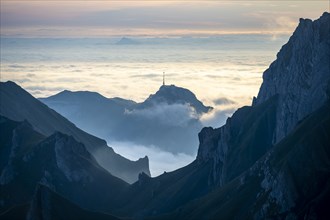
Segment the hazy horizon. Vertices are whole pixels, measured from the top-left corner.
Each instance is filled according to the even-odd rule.
[[[317,19],[324,11],[329,10],[329,2],[325,0],[313,1],[209,1],[198,2],[194,1],[80,1],[77,5],[77,1],[18,1],[6,0],[1,2],[1,36],[22,37],[74,37],[137,36],[205,36],[224,34],[240,34],[244,33],[265,34],[291,34],[298,23],[299,18]]]

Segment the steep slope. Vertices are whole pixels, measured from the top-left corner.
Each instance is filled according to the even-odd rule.
[[[1,206],[1,212],[13,206],[30,202],[36,187],[39,182],[45,185],[84,208],[97,211],[110,211],[117,207],[118,196],[126,190],[129,185],[121,179],[113,176],[100,166],[86,149],[84,145],[76,141],[72,136],[68,136],[57,132],[47,138],[43,137],[34,130],[28,122],[15,122],[1,116],[0,129],[10,135],[2,137],[1,142],[1,148],[10,149],[10,152],[3,156],[6,162],[1,171],[0,182]]]
[[[98,219],[114,220],[119,218],[106,214],[88,211],[81,208],[72,203],[68,200],[56,193],[46,186],[39,184],[37,187],[32,200],[30,203],[24,205],[16,206],[5,212],[0,215],[0,219],[32,219],[36,220],[49,219],[79,219],[83,220]]]
[[[148,146],[154,145],[164,150],[176,153],[181,153],[196,154],[198,143],[197,135],[202,126],[198,119],[200,115],[211,110],[213,108],[204,106],[191,91],[173,85],[169,86],[161,86],[157,92],[141,103],[136,103],[132,101],[118,98],[106,98],[99,94],[94,92],[82,91],[76,92],[64,91],[51,97],[39,99],[45,104],[59,112],[73,122],[79,127],[91,133],[108,140],[117,141],[127,141]]]
[[[212,190],[212,189],[208,182],[208,177],[210,174],[212,164],[208,163],[201,165],[195,161],[187,166],[172,172],[166,173],[154,178],[147,177],[146,175],[140,174],[139,181],[129,186],[129,190],[124,193],[121,197],[122,201],[120,208],[112,212],[114,214],[118,216],[126,216],[138,218],[157,215],[164,213],[170,212],[192,200],[205,195]]]
[[[81,130],[65,118],[36,99],[20,87],[14,83],[9,81],[10,82],[0,83],[0,101],[1,103],[0,114],[14,120],[19,121],[28,120],[36,131],[46,136],[50,135],[57,131],[73,136],[77,140],[83,143],[91,154],[95,157],[99,164],[105,168],[114,175],[119,177],[130,183],[136,181],[139,173],[144,172],[150,175],[148,161],[147,157],[134,162],[127,159],[114,152],[113,149],[107,146],[105,141],[89,134]]]
[[[135,102],[117,98],[109,99],[95,92],[81,91],[77,92],[73,92],[65,90],[53,96],[46,98],[40,98],[39,100],[73,122],[77,126],[94,135],[101,137],[113,136],[113,132],[122,122],[123,113],[127,109],[136,104]]]
[[[173,213],[157,218],[158,219],[179,219],[183,218],[192,219],[305,219],[329,219],[330,215],[330,211],[327,207],[330,201],[330,150],[329,146],[330,140],[330,104],[329,102],[302,121],[290,134],[276,145],[265,155],[259,160],[248,170],[241,175],[217,190],[198,200],[194,201]]]
[[[283,46],[277,55],[277,58],[263,74],[263,81],[258,96],[254,101],[253,105],[257,105],[266,101],[273,96],[278,94],[280,98],[277,107],[277,118],[273,141],[275,144],[289,133],[294,128],[298,121],[302,119],[307,115],[322,106],[329,96],[330,88],[330,14],[325,12],[320,19],[313,21],[309,19],[300,19],[300,23],[291,37],[288,43]]]
[[[295,127],[300,120],[324,104],[328,98],[330,85],[330,13],[325,13],[317,20],[313,21],[301,19],[299,25],[287,44],[283,46],[277,56],[277,60],[272,63],[269,69],[264,72],[264,82],[261,88],[257,99],[254,99],[252,107],[244,107],[240,109],[229,118],[224,126],[218,129],[203,129],[200,135],[200,143],[199,152],[197,158],[200,162],[211,160],[214,165],[213,177],[213,182],[218,185],[222,185],[231,180],[247,169],[269,149],[280,140]],[[213,143],[210,145],[208,139],[212,139]]]

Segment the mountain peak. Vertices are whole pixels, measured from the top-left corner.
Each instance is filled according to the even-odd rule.
[[[204,106],[202,102],[198,100],[194,93],[187,89],[173,85],[162,85],[156,93],[149,96],[142,104],[142,105],[147,106],[152,105],[156,105],[160,103],[175,104],[188,104],[195,109],[198,114],[206,113],[211,110],[212,110],[212,107],[208,106]]]
[[[87,100],[94,101],[107,100],[107,98],[96,92],[86,91],[76,91],[64,90],[56,94],[46,98],[41,98],[38,100],[45,101],[51,101],[64,100],[68,101],[75,102],[78,100],[85,99],[89,99]]]
[[[245,107],[237,110],[232,117],[228,118],[225,125],[218,129],[204,128],[199,135],[200,141],[199,149],[197,158],[199,162],[213,161],[215,169],[210,181],[220,185],[236,176],[246,168],[253,164],[257,159],[275,145],[285,138],[297,125],[301,120],[321,107],[329,100],[330,82],[330,55],[329,51],[330,47],[330,18],[329,13],[324,13],[319,20],[311,21],[308,19],[303,19],[287,43],[281,49],[277,55],[277,58],[263,74],[263,82],[259,91],[257,98],[254,98],[252,106]],[[228,159],[228,155],[235,155],[235,160]]]
[[[139,42],[134,40],[130,38],[124,37],[123,37],[115,44],[118,45],[135,45],[139,44]]]
[[[283,46],[277,55],[277,58],[263,74],[263,82],[256,100],[254,100],[254,105],[261,104],[275,95],[279,94],[278,116],[276,132],[274,138],[274,144],[282,139],[295,125],[295,124],[309,113],[320,107],[328,98],[328,89],[330,86],[330,55],[329,51],[330,27],[330,14],[325,12],[320,18],[314,21],[307,19],[300,19],[300,23],[293,34],[290,38],[287,44]]]

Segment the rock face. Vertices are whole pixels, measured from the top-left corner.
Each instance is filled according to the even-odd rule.
[[[137,161],[131,161],[114,152],[112,148],[108,147],[105,141],[87,133],[78,128],[65,118],[36,99],[23,89],[13,82],[0,82],[0,89],[1,103],[0,114],[13,120],[20,121],[27,120],[36,131],[46,136],[49,136],[58,131],[68,135],[72,135],[76,140],[83,143],[91,154],[95,157],[99,164],[105,168],[114,175],[121,178],[130,183],[132,183],[138,180],[138,173],[143,172],[150,175],[148,160],[148,158],[142,158]]]
[[[329,146],[330,140],[330,102],[328,102],[308,116],[289,134],[262,157],[252,166],[240,175],[224,185],[217,188],[205,196],[193,202],[188,203],[184,206],[165,216],[157,219],[261,219],[329,219],[330,213],[328,206],[330,199],[330,150]]]
[[[292,130],[299,120],[303,119],[307,115],[322,106],[329,97],[328,93],[330,86],[330,13],[325,12],[320,19],[313,21],[309,19],[300,19],[300,23],[291,37],[288,43],[283,46],[277,55],[277,58],[263,74],[263,82],[258,95],[253,105],[257,105],[264,102],[275,95],[279,95],[279,102],[277,106],[276,125],[273,141],[275,144],[288,134]]]
[[[197,160],[201,163],[211,160],[214,165],[213,174],[211,178],[213,183],[220,186],[236,177],[243,171],[248,168],[274,145],[283,139],[297,124],[301,120],[324,104],[329,99],[330,77],[330,13],[325,13],[317,20],[313,21],[306,19],[301,19],[299,25],[287,44],[283,46],[278,54],[276,59],[265,72],[263,76],[264,80],[259,92],[258,96],[254,101],[252,107],[244,107],[235,112],[232,117],[228,119],[226,123],[223,127],[213,130],[209,128],[202,130],[199,136],[200,140],[200,145]]]
[[[277,59],[264,74],[264,82],[257,99],[255,98],[252,106],[239,108],[223,127],[215,129],[211,128],[205,128],[199,133],[200,145],[194,171],[202,169],[209,165],[209,172],[207,185],[203,185],[204,189],[208,187],[214,188],[201,197],[189,202],[167,214],[155,219],[306,219],[329,219],[330,213],[327,207],[330,200],[330,102],[329,97],[330,61],[329,57],[330,53],[329,45],[330,35],[330,13],[324,13],[317,21],[302,20],[294,34],[278,55]],[[182,194],[186,193],[185,189],[181,189],[177,194]]]
[[[99,165],[83,144],[76,141],[72,136],[68,136],[58,132],[46,138],[34,130],[28,122],[16,122],[1,116],[1,121],[0,125],[1,131],[8,135],[1,137],[1,155],[2,159],[0,179],[0,192],[1,196],[0,213],[13,206],[28,203],[30,202],[38,184],[40,183],[69,199],[80,206],[91,210],[100,211],[108,211],[112,208],[116,207],[116,197],[130,185],[118,178],[113,176]]]

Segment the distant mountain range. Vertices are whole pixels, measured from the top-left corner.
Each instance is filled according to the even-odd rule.
[[[98,165],[86,148],[72,137],[57,132],[47,138],[35,131],[27,121],[17,122],[1,116],[1,189],[0,218],[22,217],[41,218],[64,218],[84,216],[92,218],[113,219],[115,215],[125,219],[309,219],[330,219],[330,188],[330,14],[326,12],[316,21],[302,19],[289,41],[279,52],[276,59],[264,73],[264,80],[259,92],[252,105],[240,108],[227,121],[225,125],[219,128],[203,128],[199,135],[200,144],[196,160],[183,168],[152,178],[141,172],[138,181],[130,185],[113,176]]]
[[[106,98],[99,94],[94,92],[83,91],[77,92],[64,91],[50,97],[38,99],[64,116],[84,130],[98,136],[108,140],[121,141],[127,141],[148,146],[153,145],[170,152],[177,153],[181,153],[196,154],[198,145],[197,133],[203,128],[199,118],[202,114],[209,112],[213,108],[204,106],[191,91],[172,85],[163,85],[157,92],[141,103],[135,103],[134,101],[117,98]]]
[[[139,42],[130,38],[124,37],[122,37],[117,43],[116,41],[116,45],[136,45],[140,44]]]
[[[150,175],[149,166],[147,157],[139,159],[138,161],[133,162],[115,153],[113,149],[107,146],[105,141],[89,134],[81,130],[65,118],[36,99],[16,84],[9,81],[10,82],[0,83],[0,88],[1,104],[0,115],[4,116],[12,120],[19,121],[27,120],[33,127],[37,131],[45,136],[49,136],[58,131],[64,134],[71,135],[78,141],[83,143],[91,154],[95,157],[99,164],[105,168],[114,175],[121,178],[130,183],[136,181],[139,173],[144,172]]]

